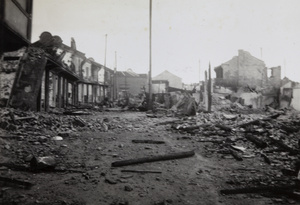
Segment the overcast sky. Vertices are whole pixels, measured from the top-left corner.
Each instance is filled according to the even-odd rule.
[[[263,60],[267,67],[282,66],[282,77],[286,76],[295,81],[300,82],[300,0],[294,0],[165,0],[153,0],[152,21],[152,77],[165,70],[172,72],[182,78],[185,83],[199,82],[199,67],[202,80],[204,70],[208,68],[209,61],[213,68],[237,55],[239,49],[246,50],[256,57]],[[105,48],[105,34],[107,34],[107,50],[106,65],[113,69],[115,65],[115,50],[117,54],[117,70],[125,70],[129,68],[138,73],[147,73],[149,69],[149,0],[34,0],[33,23],[33,31],[32,42],[37,41],[42,31],[47,31],[62,38],[64,44],[70,45],[71,37],[75,38],[77,49],[85,53],[87,57],[92,57],[99,63],[104,64]]]

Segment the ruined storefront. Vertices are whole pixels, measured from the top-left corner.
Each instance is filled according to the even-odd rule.
[[[105,78],[106,74],[102,66],[91,59],[87,59],[84,54],[76,49],[75,39],[71,39],[71,47],[63,44],[60,36],[53,36],[48,32],[43,32],[40,37],[40,40],[32,44],[27,48],[25,47],[15,52],[8,52],[4,53],[1,59],[1,102],[3,106],[8,106],[28,110],[43,110],[48,111],[50,107],[64,108],[70,105],[77,105],[83,103],[100,103],[104,98],[107,93],[107,89],[108,85],[105,85]],[[100,70],[104,79],[100,80],[99,77]]]

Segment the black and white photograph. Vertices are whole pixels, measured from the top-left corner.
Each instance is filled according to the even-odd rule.
[[[0,0],[0,204],[9,205],[267,205],[300,204],[300,0]]]

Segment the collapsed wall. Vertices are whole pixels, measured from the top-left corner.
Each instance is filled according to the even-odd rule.
[[[11,92],[14,82],[17,70],[19,66],[19,64],[25,52],[26,48],[25,47],[13,52],[7,52],[2,55],[0,59],[0,105],[2,106],[6,106],[11,93]]]
[[[2,57],[0,62],[1,66],[1,88],[0,86],[1,94],[1,102],[7,106],[18,108],[25,110],[37,110],[38,106],[37,102],[40,92],[41,84],[47,60],[43,49],[32,47],[27,48],[23,48],[17,51],[13,52],[4,53]]]

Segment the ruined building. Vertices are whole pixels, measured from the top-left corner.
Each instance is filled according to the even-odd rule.
[[[135,96],[139,94],[145,90],[148,90],[148,75],[146,74],[140,74],[136,73],[131,69],[126,70],[128,71],[117,71],[116,74],[116,80],[117,92],[126,91],[132,95]]]
[[[29,110],[43,110],[48,111],[50,107],[62,108],[71,105],[76,105],[88,103],[100,103],[109,94],[108,90],[110,86],[107,76],[112,76],[112,70],[105,67],[90,58],[86,58],[84,53],[77,50],[75,40],[72,39],[70,47],[64,44],[59,36],[53,36],[48,32],[43,32],[40,36],[40,40],[15,52],[6,52],[2,55],[0,64],[1,66],[0,78],[8,80],[1,80],[1,102],[9,106]]]
[[[226,62],[215,68],[216,75],[215,84],[221,86],[228,87],[236,89],[240,87],[249,86],[255,88],[258,86],[262,87],[266,86],[267,82],[267,69],[264,62],[262,60],[258,59],[253,56],[248,52],[241,50],[238,51],[238,56],[233,57],[232,59]]]
[[[254,108],[259,108],[268,105],[274,104],[279,105],[279,98],[281,82],[281,66],[271,68],[267,68],[263,61],[253,56],[247,51],[239,50],[238,52],[238,56],[235,56],[230,60],[224,63],[219,66],[215,67],[216,76],[215,83],[215,90],[220,93],[225,92],[230,93],[235,99],[239,98],[242,103],[249,105],[253,105]]]
[[[168,81],[169,83],[169,85],[167,86],[175,88],[182,89],[183,87],[182,79],[179,77],[166,70],[164,71],[156,76],[155,76],[151,79],[154,81]]]

